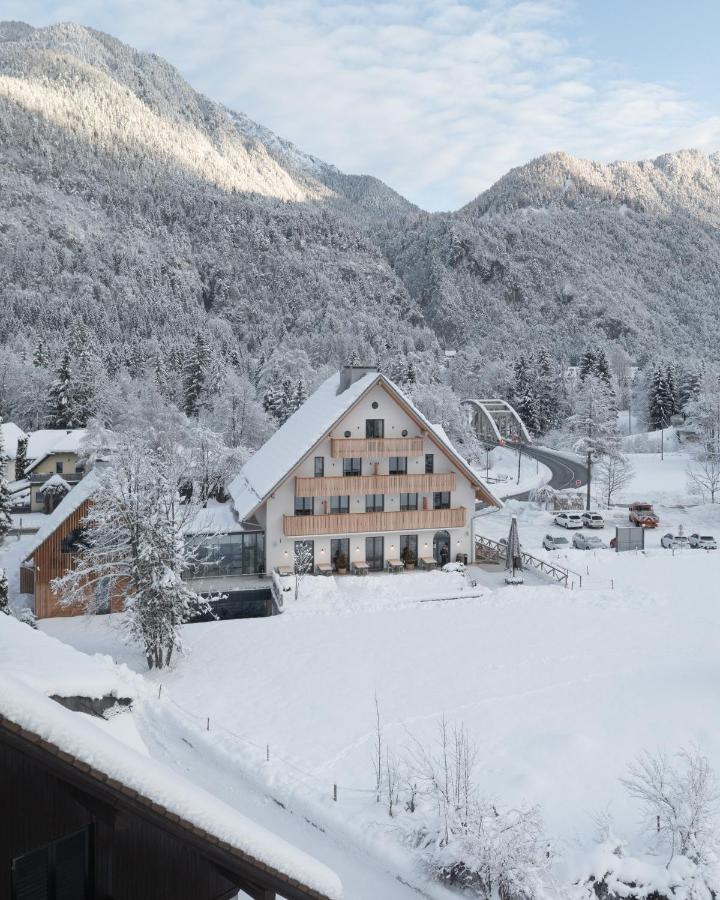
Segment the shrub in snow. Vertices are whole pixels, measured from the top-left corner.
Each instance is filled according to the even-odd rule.
[[[0,614],[10,614],[8,603],[8,581],[6,571],[0,567]]]
[[[17,615],[17,619],[21,622],[35,629],[37,628],[37,618],[34,612],[28,608],[23,608]]]

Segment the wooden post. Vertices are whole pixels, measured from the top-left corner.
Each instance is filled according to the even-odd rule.
[[[160,683],[158,690],[158,699],[160,699],[162,690],[162,683]]]
[[[337,802],[337,784],[334,784],[333,787],[333,801]]]
[[[268,743],[266,746],[266,762],[269,762],[270,758],[270,754],[269,745]]]
[[[586,506],[586,510],[590,512],[591,504],[591,476],[592,458],[591,453],[592,452],[588,451],[587,456],[587,485]]]
[[[210,729],[210,719],[211,718],[207,717],[207,725],[206,730],[209,731]]]

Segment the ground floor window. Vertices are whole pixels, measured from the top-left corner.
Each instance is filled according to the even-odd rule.
[[[195,545],[196,557],[193,573],[196,577],[209,577],[245,574],[257,574],[265,571],[265,532],[250,532],[198,537]]]
[[[440,566],[447,564],[450,560],[450,534],[446,531],[440,531],[435,533],[433,541],[433,557]]]
[[[350,554],[350,541],[346,538],[341,539],[331,539],[331,561],[334,572],[341,568],[347,570],[349,566]]]
[[[35,898],[42,900],[64,900],[69,897],[75,900],[92,900],[94,894],[90,869],[89,830],[84,830],[62,838],[13,860],[11,876],[12,886],[12,900],[31,900]]]
[[[366,537],[366,555],[365,560],[370,570],[378,571],[384,569],[384,540],[382,536]]]
[[[314,541],[311,540],[307,541],[294,541],[294,568],[296,573],[304,574],[314,572]]]
[[[415,534],[400,535],[400,559],[407,565],[414,565],[417,563],[418,543],[418,536]]]

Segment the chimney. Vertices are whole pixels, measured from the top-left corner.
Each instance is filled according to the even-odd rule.
[[[366,366],[344,365],[340,371],[340,382],[338,392],[340,394],[347,390],[351,385],[367,374],[378,372],[377,366]]]

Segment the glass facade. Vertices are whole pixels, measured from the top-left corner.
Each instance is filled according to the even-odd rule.
[[[193,577],[206,577],[247,574],[256,574],[265,572],[265,532],[253,532],[251,533],[236,533],[197,537],[194,543],[196,557],[192,572]]]

